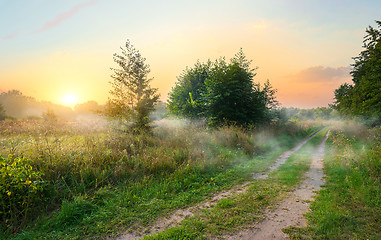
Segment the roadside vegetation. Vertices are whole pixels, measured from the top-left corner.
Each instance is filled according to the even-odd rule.
[[[185,220],[178,226],[156,234],[151,236],[147,236],[142,239],[214,239],[231,234],[236,234],[239,230],[244,229],[263,219],[265,210],[273,206],[292,191],[303,178],[304,173],[308,170],[311,162],[311,155],[315,149],[321,142],[328,130],[328,128],[322,131],[288,159],[285,164],[281,165],[279,169],[271,173],[268,179],[250,179],[251,182],[245,192],[220,200],[214,207],[207,209],[201,209],[198,214]],[[257,160],[253,158],[252,163],[255,167]]]
[[[369,129],[357,123],[352,122],[350,125],[348,122],[344,125],[337,125],[332,128],[330,137],[327,142],[328,146],[328,151],[325,160],[325,172],[327,175],[326,184],[323,190],[319,191],[316,201],[312,202],[311,209],[311,213],[307,215],[309,227],[301,229],[292,229],[288,231],[294,239],[381,239],[381,178],[381,131],[380,127]]]
[[[203,200],[213,193],[230,187],[249,178],[252,172],[261,171],[281,152],[291,147],[295,142],[317,129],[294,124],[269,126],[250,131],[237,127],[208,128],[175,120],[164,120],[149,134],[127,134],[113,130],[101,124],[95,125],[75,125],[63,122],[33,121],[0,121],[2,164],[1,174],[6,184],[1,186],[1,229],[3,238],[26,239],[72,239],[95,238],[115,235],[131,227],[148,224],[155,218],[172,210],[188,206]],[[248,162],[255,157],[256,165]]]

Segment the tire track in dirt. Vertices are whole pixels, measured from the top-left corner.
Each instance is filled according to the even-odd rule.
[[[283,200],[274,211],[267,213],[263,221],[259,223],[252,229],[243,231],[236,235],[227,237],[226,239],[233,240],[239,239],[246,240],[254,240],[275,239],[273,240],[289,239],[288,235],[281,231],[282,229],[290,226],[301,227],[305,227],[307,224],[304,215],[309,209],[309,202],[312,201],[316,191],[320,190],[322,185],[324,184],[323,161],[325,150],[326,141],[329,135],[329,130],[322,141],[322,142],[312,156],[312,162],[309,170],[305,175],[306,179],[301,183],[299,187],[290,194],[290,196]]]
[[[163,217],[157,220],[154,224],[150,226],[145,228],[132,231],[133,230],[128,231],[116,238],[116,240],[134,240],[143,238],[144,236],[154,234],[165,230],[170,227],[176,226],[180,222],[184,220],[185,218],[194,216],[198,212],[202,209],[210,208],[214,206],[219,200],[232,196],[234,194],[240,194],[246,191],[247,188],[250,181],[247,181],[240,185],[232,188],[228,190],[215,194],[211,199],[196,205],[183,209],[179,209],[167,217]],[[254,173],[252,176],[253,179],[266,179],[270,173],[278,169],[281,165],[285,163],[289,157],[297,151],[305,144],[323,130],[322,129],[304,140],[296,145],[296,146],[280,155],[274,163],[268,167],[267,171],[259,173]],[[237,239],[236,237],[231,239]]]

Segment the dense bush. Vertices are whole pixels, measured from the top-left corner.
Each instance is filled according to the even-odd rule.
[[[43,180],[43,174],[35,169],[31,165],[32,161],[24,157],[14,157],[11,155],[5,158],[0,156],[0,218],[2,222],[9,224],[15,224],[22,217],[30,215],[26,212],[33,210],[32,209],[36,203],[40,202],[41,192],[43,191],[45,184]]]
[[[204,119],[213,126],[230,125],[241,125],[245,126],[254,124],[267,122],[272,119],[271,109],[277,105],[275,98],[275,91],[268,81],[262,86],[258,83],[254,82],[255,70],[250,67],[251,61],[247,60],[242,49],[227,63],[223,57],[213,62],[209,60],[207,63],[203,63],[197,62],[193,68],[187,68],[179,77],[175,86],[169,94],[168,107],[170,113],[176,116],[194,119]]]

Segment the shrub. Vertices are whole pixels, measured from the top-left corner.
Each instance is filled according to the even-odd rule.
[[[3,223],[11,223],[19,220],[26,215],[36,201],[39,201],[40,197],[40,193],[43,189],[44,183],[42,180],[42,173],[33,169],[30,164],[32,160],[22,157],[14,158],[11,154],[6,158],[0,156],[0,217]]]

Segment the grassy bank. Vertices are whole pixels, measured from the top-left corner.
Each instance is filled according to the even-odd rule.
[[[193,217],[186,219],[178,226],[156,234],[151,236],[147,236],[143,239],[161,239],[214,239],[224,235],[237,233],[237,231],[262,219],[264,210],[279,201],[302,180],[304,174],[309,168],[311,161],[311,154],[319,143],[320,144],[327,130],[320,133],[311,140],[296,153],[291,156],[278,170],[271,173],[268,179],[262,179],[252,180],[247,191],[241,194],[232,196],[228,198],[220,200],[213,208],[200,210],[200,213]]]
[[[201,201],[213,193],[230,187],[249,178],[252,172],[263,171],[280,152],[291,147],[295,142],[314,131],[294,124],[280,126],[276,125],[251,132],[237,127],[225,127],[218,129],[208,129],[188,123],[167,121],[155,128],[152,134],[134,135],[112,131],[107,125],[90,123],[28,122],[3,122],[0,127],[3,179],[9,185],[2,188],[1,236],[5,238],[22,239],[94,239],[107,236],[113,236],[131,227],[148,224],[154,219],[175,209],[184,207]],[[9,168],[15,173],[9,175]]]
[[[381,239],[381,128],[367,129],[359,125],[347,125],[346,127],[338,126],[332,129],[330,137],[328,141],[328,153],[325,160],[325,171],[328,177],[327,182],[324,189],[320,191],[315,201],[311,206],[312,212],[307,215],[309,224],[308,228],[300,229],[295,229],[292,235],[294,239]]]

